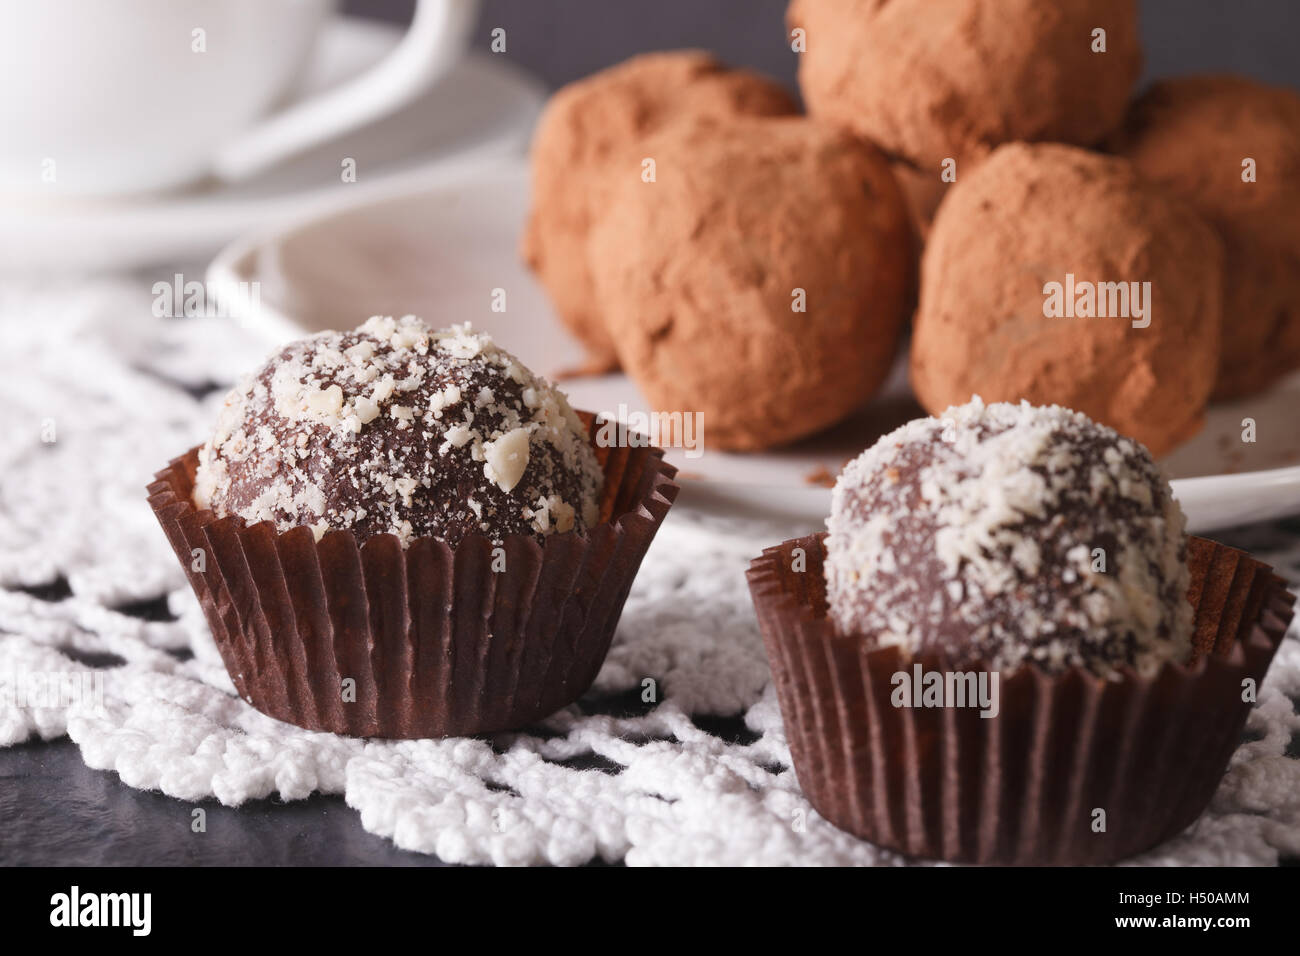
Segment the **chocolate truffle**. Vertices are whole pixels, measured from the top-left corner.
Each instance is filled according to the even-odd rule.
[[[1143,447],[1082,415],[1057,407],[983,403],[977,399],[934,418],[916,420],[885,436],[846,467],[835,487],[827,526],[825,571],[829,611],[836,628],[846,634],[869,635],[882,646],[898,645],[908,657],[930,651],[944,651],[955,669],[968,669],[980,660],[1002,671],[1030,661],[1051,674],[1079,665],[1107,678],[1127,667],[1148,676],[1165,661],[1189,658],[1192,622],[1183,515],[1164,476]]]
[[[1133,162],[1140,173],[1185,198],[1219,233],[1225,242],[1224,319],[1221,361],[1214,396],[1223,399],[1259,391],[1300,365],[1300,93],[1233,76],[1194,76],[1162,81],[1151,87],[1134,105],[1112,148]]]
[[[1027,401],[1071,407],[1143,443],[1158,457],[1199,430],[1217,367],[1221,313],[1222,245],[1212,231],[1187,205],[1151,186],[1124,160],[1057,144],[1010,144],[1000,148],[948,191],[932,226],[921,268],[921,286],[911,354],[912,386],[922,404],[931,414],[980,394],[988,401]]]
[[[391,532],[406,546],[416,537],[434,536],[454,545],[475,532],[497,539],[509,534],[545,535],[593,526],[603,477],[583,424],[560,393],[468,324],[434,332],[414,316],[372,318],[354,332],[323,332],[290,344],[227,396],[213,438],[201,449],[194,491],[195,505],[251,522],[272,521],[279,531],[310,525],[318,538],[330,529],[350,529],[360,538]]]
[[[705,118],[723,120],[739,115],[777,115],[794,113],[798,109],[788,93],[777,84],[752,72],[729,69],[701,50],[645,54],[565,87],[553,96],[541,118],[532,145],[532,209],[522,241],[522,256],[542,282],[562,320],[588,349],[591,371],[604,371],[616,366],[615,348],[605,328],[586,257],[586,241],[593,218],[603,206],[601,180],[608,175],[639,176],[642,157],[639,141],[677,120]]]
[[[806,48],[800,55],[799,82],[810,114],[851,128],[879,144],[884,151],[937,175],[944,158],[957,159],[959,180],[965,173],[964,164],[1000,144],[1015,140],[1094,144],[1119,124],[1142,65],[1134,0],[794,0],[788,12],[789,27],[803,29]],[[1096,29],[1105,30],[1106,52],[1093,52]]]
[[[883,380],[891,364],[901,326],[912,253],[903,201],[885,159],[871,146],[842,130],[802,118],[740,119],[704,130],[681,123],[644,142],[641,150],[656,162],[656,180],[625,175],[609,193],[607,209],[591,235],[590,261],[621,363],[656,410],[702,413],[707,444],[735,450],[761,449],[788,442],[830,425],[867,400]]]

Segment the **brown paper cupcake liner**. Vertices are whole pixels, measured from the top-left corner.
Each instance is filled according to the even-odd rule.
[[[221,518],[192,504],[198,447],[171,462],[148,487],[149,501],[197,595],[225,665],[241,697],[268,715],[304,728],[364,737],[411,738],[468,735],[520,728],[573,702],[590,687],[604,659],[639,565],[679,490],[659,448],[595,447],[605,475],[600,524],[587,532],[553,535],[542,543],[516,534],[504,538],[505,571],[493,572],[492,542],[482,534],[468,537],[454,548],[435,538],[416,539],[405,551],[393,534],[360,540],[351,531],[328,531],[318,543],[308,527],[278,533],[269,521],[251,525],[236,517]],[[595,416],[580,412],[594,440]]]
[[[1129,672],[1110,682],[1079,668],[1052,677],[1031,664],[1000,675],[998,716],[982,718],[975,707],[894,707],[892,675],[920,664],[925,672],[953,670],[941,654],[905,660],[897,647],[872,648],[863,636],[839,636],[826,614],[823,533],[785,542],[752,561],[748,578],[780,705],[797,779],[816,811],[839,828],[909,856],[958,862],[1036,865],[1102,864],[1134,855],[1178,834],[1203,812],[1221,781],[1252,705],[1241,698],[1246,677],[1258,687],[1292,617],[1294,599],[1269,567],[1236,550],[1199,538],[1189,539],[1190,599],[1195,609],[1194,659],[1189,665],[1167,664],[1150,679]],[[795,549],[802,549],[805,563],[795,571]],[[964,671],[989,671],[984,663]]]

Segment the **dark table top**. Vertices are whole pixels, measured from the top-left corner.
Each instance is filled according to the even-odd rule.
[[[398,849],[389,840],[364,831],[358,813],[346,806],[342,797],[317,795],[305,800],[287,803],[274,799],[251,802],[236,810],[212,800],[193,805],[156,792],[135,790],[122,783],[115,773],[86,768],[75,743],[66,738],[50,742],[35,741],[0,751],[0,865],[263,865],[325,865],[442,866],[437,858]],[[204,809],[206,832],[192,832],[194,808]]]

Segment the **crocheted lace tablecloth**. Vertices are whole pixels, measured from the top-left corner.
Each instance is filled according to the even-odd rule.
[[[155,319],[147,284],[108,279],[56,288],[0,287],[0,402],[6,421],[0,432],[0,691],[0,746],[69,735],[89,766],[115,772],[125,784],[189,801],[213,798],[232,806],[273,795],[290,802],[320,792],[342,795],[367,829],[409,849],[458,863],[579,864],[597,858],[634,864],[902,864],[902,858],[845,834],[819,818],[799,791],[744,580],[746,563],[765,546],[811,528],[704,514],[685,501],[674,509],[644,562],[604,669],[584,700],[527,731],[484,738],[396,742],[356,740],[300,730],[264,716],[236,697],[199,610],[147,504],[143,490],[156,469],[203,438],[228,383],[266,357],[266,343],[227,319]],[[1293,628],[1273,664],[1232,765],[1207,813],[1183,835],[1131,862],[1143,864],[1268,864],[1300,856],[1300,640]],[[1217,536],[1272,563],[1293,582],[1300,581],[1300,522],[1290,521]],[[49,699],[16,690],[66,674],[102,682],[102,701]]]

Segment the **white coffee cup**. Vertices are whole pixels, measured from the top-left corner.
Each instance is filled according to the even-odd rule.
[[[274,112],[300,75],[335,4],[334,0],[0,0],[0,191],[58,196],[115,195],[172,189],[211,174],[234,181],[391,112],[428,88],[461,55],[474,22],[478,0],[418,0],[413,22],[397,48],[375,67],[337,87]]]

